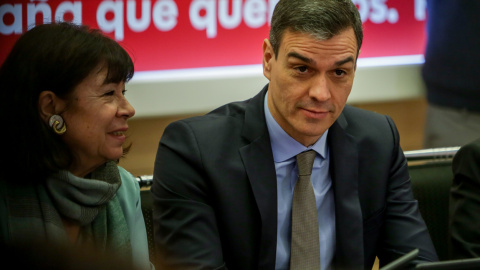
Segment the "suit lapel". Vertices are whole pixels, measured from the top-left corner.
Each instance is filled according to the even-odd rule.
[[[328,141],[329,142],[331,163],[330,171],[333,183],[335,198],[336,220],[336,253],[335,258],[337,266],[341,268],[363,268],[364,263],[363,238],[363,221],[358,191],[358,152],[357,147],[354,141],[354,137],[346,132],[347,122],[344,115],[342,113],[329,130]]]
[[[346,132],[347,122],[342,113],[329,130],[328,140],[330,151],[331,164],[330,171],[334,188],[336,215],[336,251],[335,260],[338,268],[363,268],[364,263],[363,238],[363,221],[358,191],[358,154],[357,147],[352,136]],[[269,135],[266,125],[263,107],[264,97],[268,87],[268,84],[259,94],[250,100],[245,111],[245,120],[242,135],[248,143],[243,147],[239,149],[251,186],[261,218],[261,234],[258,269],[275,269],[276,247],[277,215],[277,197],[276,176]]]
[[[266,125],[263,106],[264,98],[268,84],[259,94],[250,100],[245,111],[245,119],[242,137],[250,143],[239,149],[251,186],[261,218],[261,233],[258,269],[274,269],[275,265],[276,249],[277,213],[277,199],[276,176],[269,135]]]

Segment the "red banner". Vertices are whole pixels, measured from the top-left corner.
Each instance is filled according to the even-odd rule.
[[[140,1],[128,0],[107,1],[93,0],[76,1],[46,0],[0,0],[0,63],[2,63],[19,35],[35,25],[53,21],[70,21],[89,25],[102,31],[119,42],[132,56],[135,62],[136,71],[147,71],[260,64],[262,43],[268,36],[270,18],[277,0],[144,0]],[[425,39],[425,0],[352,0],[357,6],[361,14],[364,25],[364,43],[360,54],[361,58],[423,54]]]

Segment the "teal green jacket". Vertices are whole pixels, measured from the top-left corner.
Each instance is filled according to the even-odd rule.
[[[118,197],[125,216],[130,233],[130,239],[132,247],[132,254],[134,262],[140,269],[155,269],[149,260],[149,255],[147,237],[146,229],[143,214],[141,210],[140,192],[140,188],[138,183],[134,176],[121,167],[119,169],[122,181],[122,185],[117,192]]]

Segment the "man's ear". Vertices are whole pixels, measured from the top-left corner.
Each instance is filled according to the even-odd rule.
[[[263,57],[262,61],[263,69],[264,76],[270,81],[272,64],[271,62],[275,60],[274,59],[275,55],[274,56],[273,48],[269,40],[265,39],[263,43]]]
[[[58,98],[52,91],[42,91],[39,96],[38,103],[38,107],[40,116],[47,124],[49,119],[52,115],[53,115],[57,113],[55,105],[56,105]]]

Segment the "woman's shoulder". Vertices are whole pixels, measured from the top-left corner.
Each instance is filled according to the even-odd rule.
[[[118,168],[120,175],[122,183],[118,191],[117,190],[117,195],[123,206],[125,202],[137,202],[140,196],[140,188],[138,183],[135,177],[129,172],[120,166],[118,166]]]
[[[138,182],[134,176],[129,172],[122,167],[121,166],[117,166],[121,177],[122,183],[122,185],[125,184],[127,185],[139,187]]]

